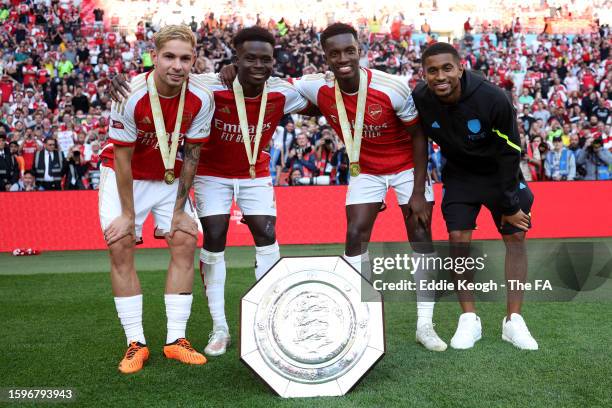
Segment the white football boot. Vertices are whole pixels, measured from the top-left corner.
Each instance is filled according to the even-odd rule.
[[[231,338],[228,331],[227,327],[221,327],[216,329],[215,329],[210,333],[208,345],[204,349],[205,354],[209,356],[218,356],[224,354],[231,343]]]
[[[480,318],[474,313],[463,313],[459,319],[456,331],[450,342],[451,347],[455,349],[469,349],[473,347],[477,341],[481,339],[482,335],[482,330]]]
[[[529,331],[524,320],[521,315],[512,312],[509,322],[505,316],[502,322],[502,339],[512,344],[516,347],[523,350],[538,350],[538,344]]]
[[[416,342],[421,344],[427,349],[431,351],[444,351],[447,349],[447,345],[437,334],[433,326],[433,324],[427,323],[417,327],[416,334]]]

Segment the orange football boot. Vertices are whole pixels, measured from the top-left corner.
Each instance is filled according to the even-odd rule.
[[[125,374],[129,374],[137,372],[141,370],[149,357],[149,350],[147,346],[139,342],[134,341],[130,343],[130,344],[123,359],[119,365],[119,371]]]
[[[205,356],[194,349],[186,338],[180,338],[172,343],[165,345],[163,349],[164,356],[170,359],[174,359],[186,364],[203,365],[208,361]]]

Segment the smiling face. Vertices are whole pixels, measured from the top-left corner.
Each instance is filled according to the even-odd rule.
[[[464,69],[456,58],[449,53],[434,55],[427,57],[423,64],[425,74],[425,78],[429,89],[443,102],[448,103],[456,102],[459,98],[461,93],[461,87],[460,80],[463,73]]]
[[[190,43],[182,40],[174,39],[166,42],[160,49],[153,50],[152,54],[155,67],[156,78],[166,90],[174,90],[181,87],[183,83],[187,78],[191,69],[195,59],[193,49]]]
[[[246,41],[238,46],[236,50],[238,73],[241,81],[255,87],[262,86],[272,74],[274,66],[273,47],[270,43],[262,41]]]
[[[326,61],[336,78],[346,80],[359,75],[359,66],[360,50],[358,42],[352,34],[348,33],[343,33],[328,38],[323,45]]]

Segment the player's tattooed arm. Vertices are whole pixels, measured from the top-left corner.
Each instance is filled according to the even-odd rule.
[[[178,189],[171,229],[170,236],[171,239],[176,231],[181,231],[191,235],[197,238],[198,230],[196,223],[184,210],[198,165],[201,148],[200,144],[187,142],[184,146],[184,152],[183,165],[180,176]]]
[[[127,82],[122,74],[118,74],[111,80],[110,93],[111,97],[113,101],[117,102],[121,102],[126,99],[127,99],[131,90],[128,82]]]

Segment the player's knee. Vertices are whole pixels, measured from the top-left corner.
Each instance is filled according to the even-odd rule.
[[[168,240],[169,245],[174,252],[181,252],[183,253],[194,252],[197,244],[197,239],[191,235],[181,231],[177,231],[172,238]]]
[[[355,244],[360,244],[364,243],[368,241],[368,232],[362,226],[358,225],[350,225],[347,229],[347,234],[346,239],[348,243]]]
[[[452,243],[469,243],[471,240],[471,231],[450,231],[449,234],[449,241]]]
[[[224,247],[227,233],[227,230],[223,228],[211,228],[209,227],[205,229],[204,235],[204,239],[206,243],[210,243],[216,246],[223,245]]]

